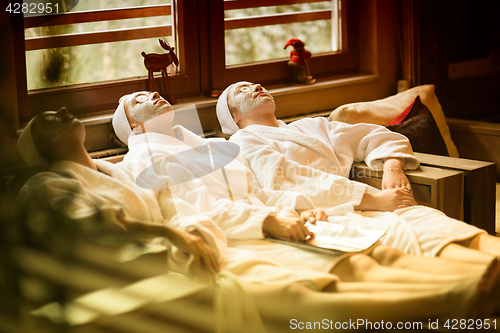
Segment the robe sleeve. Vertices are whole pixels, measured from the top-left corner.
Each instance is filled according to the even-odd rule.
[[[193,215],[188,219],[182,220],[175,216],[165,220],[165,223],[171,227],[178,228],[190,232],[196,231],[202,237],[205,242],[214,252],[217,260],[221,260],[227,247],[227,240],[223,231],[217,226],[216,222],[211,219],[201,215]],[[193,256],[180,250],[171,244],[168,239],[164,239],[163,244],[169,248],[168,254],[167,267],[171,270],[181,273],[189,277],[198,279],[204,281],[210,280],[211,274],[202,266],[195,264]],[[169,192],[165,190],[160,190],[158,198],[163,208],[174,205],[173,201],[180,199],[173,199]]]
[[[259,239],[263,238],[262,224],[269,214],[274,213],[276,209],[272,207],[259,206],[251,205],[241,201],[232,201],[226,198],[217,198],[212,195],[209,188],[198,178],[193,175],[190,171],[181,165],[161,160],[157,168],[148,167],[146,161],[138,159],[130,162],[136,172],[140,170],[141,178],[146,179],[150,188],[156,186],[156,189],[165,189],[169,196],[175,198],[175,200],[165,199],[169,197],[165,194],[159,200],[163,218],[169,221],[176,221],[178,227],[184,227],[200,220],[211,219],[222,231],[227,239]]]
[[[263,222],[270,214],[274,214],[277,208],[251,205],[241,202],[235,202],[232,207],[221,214],[214,217],[214,220],[224,232],[228,239],[260,239],[264,238],[262,227]]]
[[[273,190],[261,187],[259,183],[251,169],[247,160],[241,152],[237,158],[238,162],[245,168],[246,178],[248,186],[248,193],[247,198],[251,204],[259,205],[263,204],[268,207],[287,207],[297,211],[308,210],[316,208],[312,201],[305,195],[297,191],[287,191]]]
[[[117,211],[122,209],[114,205],[107,205],[104,207],[99,203],[94,201],[86,192],[82,185],[78,180],[52,172],[42,172],[30,178],[22,188],[16,200],[17,205],[23,209],[49,209],[74,219],[81,219],[93,216],[100,209],[112,209]]]
[[[342,126],[342,133],[339,132],[335,122],[331,122],[329,126],[329,137],[331,142],[338,141],[338,135],[341,135],[343,140],[353,152],[353,158],[355,162],[365,161],[368,166],[373,170],[382,170],[384,161],[389,158],[397,158],[405,160],[405,169],[413,170],[419,166],[419,161],[414,155],[410,142],[405,136],[391,131],[382,126],[371,124],[359,124]]]
[[[22,209],[27,209],[32,212],[44,217],[44,212],[51,211],[71,219],[71,223],[79,230],[86,232],[91,232],[107,230],[123,231],[127,230],[126,226],[116,217],[125,216],[131,217],[129,213],[125,210],[124,206],[105,199],[87,188],[82,184],[80,180],[53,172],[42,172],[29,179],[27,183],[23,186],[16,200],[16,204]],[[155,235],[139,235],[139,238],[135,238],[138,234],[133,238],[144,242],[154,241]],[[142,221],[148,223],[154,223],[159,221],[151,221],[149,218],[143,219],[132,217],[138,221]]]
[[[310,198],[315,206],[326,210],[329,215],[343,214],[354,211],[354,206],[359,205],[364,194],[368,189],[367,185],[350,180],[342,176],[330,174],[287,159],[284,154],[276,150],[273,146],[249,131],[241,130],[229,139],[240,146],[251,170],[254,174],[260,186],[265,189],[279,191],[298,191]]]

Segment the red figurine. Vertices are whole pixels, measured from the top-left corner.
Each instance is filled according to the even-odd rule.
[[[310,74],[307,62],[311,57],[311,52],[307,51],[304,47],[304,43],[300,40],[295,38],[289,40],[286,44],[284,48],[286,49],[290,45],[294,48],[290,53],[290,59],[287,63],[291,77],[293,83],[302,83],[311,84],[316,81]]]
[[[148,71],[149,92],[154,92],[154,80],[153,73],[160,71],[162,74],[165,98],[171,103],[169,104],[175,104],[176,100],[172,93],[169,82],[167,70],[167,67],[172,64],[179,65],[178,59],[174,52],[174,48],[169,45],[165,38],[158,40],[162,48],[168,51],[167,53],[163,54],[157,54],[153,53],[147,54],[144,52],[140,53],[144,58],[144,63],[146,68]]]

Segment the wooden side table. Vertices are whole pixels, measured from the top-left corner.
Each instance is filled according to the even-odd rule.
[[[463,172],[464,176],[464,206],[463,211],[464,221],[485,230],[490,234],[495,235],[495,215],[496,193],[496,167],[495,163],[460,158],[456,158],[419,153],[414,154],[420,161],[422,166],[431,166],[450,170]]]

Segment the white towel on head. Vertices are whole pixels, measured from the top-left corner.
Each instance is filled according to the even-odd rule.
[[[225,89],[218,99],[216,108],[218,121],[219,121],[223,133],[231,135],[237,132],[239,129],[238,125],[235,123],[230,111],[229,110],[227,99],[227,95],[229,90],[234,84],[232,84]]]
[[[17,148],[20,156],[23,162],[29,167],[35,167],[48,168],[49,164],[38,152],[33,141],[31,127],[34,117],[26,126],[19,138],[17,144]]]
[[[132,132],[130,125],[125,112],[124,104],[126,99],[129,95],[125,95],[120,98],[118,106],[113,116],[112,123],[113,128],[119,140],[128,146],[128,138]]]

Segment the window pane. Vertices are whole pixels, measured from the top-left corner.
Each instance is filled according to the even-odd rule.
[[[105,81],[149,75],[144,65],[144,59],[140,53],[142,49],[147,53],[165,53],[165,50],[161,48],[157,38],[110,43],[106,43],[40,50],[27,52],[27,66],[28,90],[48,88],[75,84]],[[173,41],[170,35],[168,41],[173,46]]]
[[[334,27],[338,27],[337,10],[332,10],[332,6],[336,5],[337,0],[328,1],[298,4],[229,10],[225,10],[225,19],[270,16],[278,14],[306,12],[316,10],[330,10],[334,14],[333,19],[285,24],[277,24],[229,30],[225,30],[225,44],[226,66],[236,65],[268,60],[288,58],[291,47],[285,51],[284,46],[289,39],[294,38],[300,39],[306,44],[306,49],[315,54],[326,53],[340,50],[338,37],[341,32],[336,29],[332,29],[332,20]]]
[[[157,37],[144,39],[45,49],[26,52],[28,90],[39,89],[84,83],[107,81],[148,75],[144,65],[144,59],[141,55],[142,50],[146,53],[165,53],[165,50],[161,48]],[[101,32],[111,32],[115,30],[144,27],[172,25],[172,16],[149,17],[73,24],[32,28],[25,30],[25,38],[71,34]],[[99,1],[80,1],[71,12],[83,12],[91,10],[110,9],[170,4],[171,0],[103,0]],[[165,36],[170,44],[174,46],[174,40],[172,36]]]

